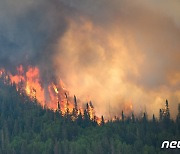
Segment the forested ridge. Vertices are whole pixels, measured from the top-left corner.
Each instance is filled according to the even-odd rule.
[[[165,110],[160,109],[160,114],[158,118],[154,116],[148,120],[145,112],[141,118],[135,117],[133,113],[130,117],[125,117],[124,113],[122,112],[121,120],[118,119],[105,123],[103,117],[99,126],[95,120],[90,120],[88,112],[81,114],[74,118],[74,115],[68,113],[62,117],[60,110],[55,112],[48,109],[44,109],[35,101],[33,101],[26,96],[18,93],[14,85],[5,85],[0,81],[0,153],[5,154],[52,154],[87,154],[129,154],[133,153],[136,154],[146,153],[144,154],[167,153],[180,153],[179,149],[161,149],[161,145],[164,140],[180,140],[180,107],[179,105],[177,118],[175,120],[171,120],[167,101]]]

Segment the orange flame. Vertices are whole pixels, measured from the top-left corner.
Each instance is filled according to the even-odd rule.
[[[59,111],[59,109],[64,116],[68,111],[70,114],[73,113],[73,110],[75,107],[73,98],[69,96],[69,92],[66,90],[65,85],[60,79],[58,83],[56,82],[50,82],[46,88],[41,82],[40,72],[38,68],[36,67],[28,67],[27,71],[25,71],[22,65],[17,68],[17,74],[14,75],[9,72],[7,72],[3,69],[0,69],[0,78],[4,75],[5,80],[9,81],[10,79],[10,84],[14,84],[16,85],[16,89],[21,93],[19,94],[25,93],[33,100],[35,100],[42,105],[42,107],[51,109],[55,111]],[[91,120],[96,120],[99,125],[101,122],[101,118],[95,116],[95,111],[93,106],[89,98],[88,97],[88,102],[86,111],[87,111]],[[124,107],[124,109],[125,113],[129,111],[132,111],[133,107],[132,108],[132,103],[126,103]],[[83,109],[82,107],[79,107],[77,111],[76,111],[78,115],[81,114],[79,113],[84,114]],[[106,119],[105,122],[107,122]],[[7,83],[6,81],[4,82]]]
[[[37,100],[37,102],[41,104],[44,107],[54,110],[58,110],[58,103],[61,108],[60,110],[64,116],[67,112],[72,113],[73,111],[74,105],[72,97],[69,96],[69,92],[66,90],[65,85],[62,81],[61,79],[58,84],[54,82],[50,83],[49,83],[47,87],[43,87],[43,85],[41,82],[40,73],[38,68],[36,67],[28,67],[27,71],[25,71],[22,65],[17,68],[17,74],[13,75],[9,72],[7,72],[3,69],[0,69],[0,76],[1,78],[3,74],[7,74],[7,76],[5,76],[7,80],[10,79],[10,84],[15,84],[18,92],[19,90],[21,95],[24,91],[32,100]]]

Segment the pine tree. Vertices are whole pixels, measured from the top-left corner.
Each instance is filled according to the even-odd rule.
[[[154,113],[152,119],[153,123],[157,122],[156,121]]]
[[[90,117],[88,112],[85,108],[84,113],[84,119],[85,121],[89,121],[90,119]]]
[[[93,122],[93,125],[96,126],[97,124],[97,118],[94,114],[93,120],[92,118]]]
[[[78,125],[81,125],[83,120],[82,114],[80,110],[79,111],[79,115],[78,113],[77,121]]]
[[[78,108],[76,96],[74,94],[74,105],[73,112],[73,116],[76,120],[78,113]]]
[[[84,112],[84,121],[85,127],[89,126],[90,122],[90,116],[88,112],[87,113],[87,109],[85,109]]]
[[[163,113],[161,108],[159,111],[159,120],[162,121],[163,119]]]
[[[74,105],[76,110],[78,110],[77,100],[75,94],[74,96]]]
[[[169,109],[168,100],[166,100],[165,107],[165,109],[163,111],[163,127],[167,129],[168,128],[170,127],[170,113]]]
[[[60,115],[62,115],[60,102],[58,100],[58,107],[57,111],[58,111]]]
[[[168,100],[166,100],[165,111],[165,117],[168,119],[170,119],[170,113],[169,109]]]
[[[180,122],[180,104],[178,104],[178,114],[176,120],[178,122]]]
[[[62,110],[61,109],[59,101],[58,102],[58,111]]]
[[[89,104],[87,102],[86,107],[87,113],[89,110]]]
[[[66,102],[67,100],[66,105],[66,113],[65,114],[68,119],[70,114],[69,111],[69,105],[67,92],[66,94],[65,92]]]
[[[95,108],[94,107],[91,101],[89,103],[91,108]]]
[[[132,119],[133,124],[135,121],[134,113],[132,113],[132,118],[131,116]]]
[[[123,109],[122,111],[122,122],[124,122],[124,118],[125,120]]]
[[[143,114],[143,122],[146,123],[147,121],[147,116],[145,112]]]
[[[105,123],[104,118],[105,117],[101,116],[101,125],[103,126]]]

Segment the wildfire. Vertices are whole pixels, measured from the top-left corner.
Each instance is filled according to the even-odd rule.
[[[42,83],[41,82],[39,70],[37,67],[28,67],[27,71],[24,70],[22,65],[20,65],[17,69],[17,74],[14,75],[9,72],[7,72],[3,69],[0,70],[0,77],[2,77],[4,73],[5,74],[5,78],[10,80],[10,84],[15,84],[16,86],[17,91],[20,91],[21,93],[25,92],[31,99],[34,99],[44,107],[51,108],[49,109],[56,110],[57,108],[57,103],[60,101],[62,107],[65,107],[65,105],[63,104],[67,98],[65,98],[64,93],[66,92],[63,87],[61,87],[62,81],[58,82],[61,83],[61,84],[50,83],[47,87],[43,87]],[[62,92],[59,92],[59,89],[62,89]]]
[[[38,68],[36,67],[28,67],[26,71],[24,69],[22,65],[17,68],[17,73],[13,75],[9,72],[5,71],[4,69],[0,69],[0,78],[4,77],[4,83],[7,84],[13,84],[16,86],[16,90],[20,92],[20,95],[24,93],[29,96],[29,98],[40,103],[43,108],[47,108],[52,110],[55,111],[59,111],[63,114],[61,115],[73,114],[73,113],[77,116],[81,114],[83,115],[85,111],[88,113],[89,117],[91,120],[95,120],[98,124],[100,124],[102,119],[98,117],[95,116],[95,112],[94,107],[92,103],[88,97],[87,104],[85,110],[81,107],[82,106],[77,107],[77,101],[75,95],[73,101],[73,97],[70,96],[68,91],[66,90],[65,85],[62,80],[59,80],[59,82],[55,81],[48,84],[43,85],[41,81],[40,72]],[[124,108],[125,110],[124,109],[125,112],[132,111],[132,107],[133,108],[131,103],[127,103]],[[76,117],[72,117],[73,120]],[[107,119],[103,121],[107,122]]]
[[[64,115],[68,113],[69,114],[73,113],[73,110],[75,107],[73,99],[69,96],[69,92],[66,90],[65,85],[62,80],[59,80],[58,84],[56,81],[49,83],[48,86],[44,86],[41,81],[39,69],[36,67],[28,67],[27,71],[26,72],[21,64],[17,69],[17,73],[14,75],[9,72],[5,71],[4,69],[0,69],[0,79],[4,74],[5,78],[4,83],[7,83],[8,79],[10,84],[15,84],[16,88],[20,93],[20,94],[25,93],[33,100],[35,100],[42,105],[42,107],[51,109],[55,111],[59,110]],[[90,101],[87,111],[89,115],[91,120],[93,119],[95,114],[94,109],[94,108],[91,102]],[[80,107],[76,109],[77,115],[82,114],[84,113],[82,107]]]

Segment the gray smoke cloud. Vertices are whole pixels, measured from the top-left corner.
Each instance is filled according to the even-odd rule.
[[[14,0],[8,0],[6,1],[0,1],[0,66],[11,70],[11,71],[16,69],[14,68],[21,64],[24,66],[32,65],[41,67],[40,71],[41,70],[43,74],[42,76],[48,79],[52,73],[53,74],[52,57],[55,51],[52,46],[56,43],[56,39],[61,36],[64,32],[67,25],[65,19],[67,9],[59,2],[55,0],[50,1],[44,0],[46,1],[38,0],[39,1],[33,0],[28,0],[22,1],[18,0],[12,1]]]
[[[177,0],[150,0],[139,0],[135,1],[127,0],[60,0],[45,1],[41,0],[8,0],[0,2],[0,66],[12,70],[20,64],[27,65],[34,65],[39,67],[44,80],[50,80],[55,77],[63,80],[72,94],[76,94],[82,100],[92,99],[99,115],[104,114],[108,116],[109,113],[118,114],[123,109],[128,108],[132,103],[133,109],[136,113],[146,110],[150,116],[154,113],[158,115],[159,108],[163,107],[165,99],[169,99],[173,118],[177,112],[177,105],[180,100],[180,67],[179,63],[180,55],[180,2]]]

